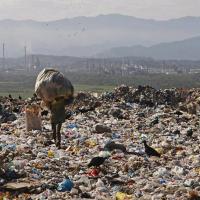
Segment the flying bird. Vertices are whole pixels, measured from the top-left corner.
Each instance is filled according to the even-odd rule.
[[[148,146],[145,140],[143,141],[145,148],[145,152],[149,157],[153,156],[160,157],[161,156],[160,153],[159,153],[154,149],[152,147]]]

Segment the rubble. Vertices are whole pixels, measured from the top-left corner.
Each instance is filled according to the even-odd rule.
[[[0,115],[1,119],[5,112],[16,116],[15,120],[7,120],[1,121],[0,128],[0,199],[84,199],[84,198],[101,200],[106,199],[167,199],[171,200],[178,199],[190,199],[199,198],[200,192],[200,180],[199,119],[199,99],[200,89],[177,89],[157,90],[148,86],[141,86],[134,88],[122,85],[112,92],[95,95],[82,92],[78,93],[73,104],[67,108],[70,114],[62,129],[62,140],[61,149],[57,149],[51,138],[51,128],[48,115],[42,116],[42,130],[26,130],[25,107],[28,101],[12,99],[5,97],[0,97]],[[143,143],[144,140],[162,156],[160,157],[147,157]],[[95,157],[107,158],[100,167],[93,166],[88,169],[88,163]]]

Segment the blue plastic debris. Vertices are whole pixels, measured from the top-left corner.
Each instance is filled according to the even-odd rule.
[[[68,192],[72,190],[70,189],[72,189],[74,185],[72,181],[70,179],[67,179],[63,180],[60,184],[59,182],[57,190],[61,192],[63,192],[68,191]]]
[[[69,124],[67,127],[67,128],[72,129],[74,128],[78,128],[79,127],[75,124]]]
[[[121,136],[117,133],[113,133],[112,135],[112,139],[119,139]]]

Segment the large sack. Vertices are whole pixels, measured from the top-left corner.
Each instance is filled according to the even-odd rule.
[[[25,107],[26,119],[26,129],[27,131],[36,130],[41,130],[42,128],[41,123],[40,108],[38,105],[28,105]]]
[[[35,89],[36,94],[45,102],[51,102],[55,100],[55,98],[62,97],[63,97],[66,99],[71,98],[73,95],[74,89],[70,81],[66,78],[64,76],[62,73],[56,70],[52,69],[43,69],[39,74],[36,80]]]

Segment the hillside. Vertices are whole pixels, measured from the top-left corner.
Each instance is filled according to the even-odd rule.
[[[198,36],[200,33],[200,17],[186,17],[172,20],[160,21],[135,18],[136,17],[125,16],[117,14],[111,14],[109,15],[102,15],[95,17],[79,17],[54,21],[44,22],[40,22],[29,20],[24,21],[6,20],[0,21],[0,30],[1,34],[0,41],[5,42],[6,54],[7,57],[20,56],[24,55],[24,46],[27,45],[27,52],[31,54],[43,54],[77,56],[90,56],[114,47],[133,45],[141,45],[148,46],[157,44],[163,42],[170,42]]]
[[[162,43],[148,47],[143,46],[139,46],[121,47],[113,48],[111,49],[96,55],[98,57],[116,57],[133,56],[150,57],[156,59],[166,59],[166,60],[170,59],[191,60],[200,60],[200,53],[199,55],[200,49],[200,36],[180,41],[171,42],[167,43]]]

